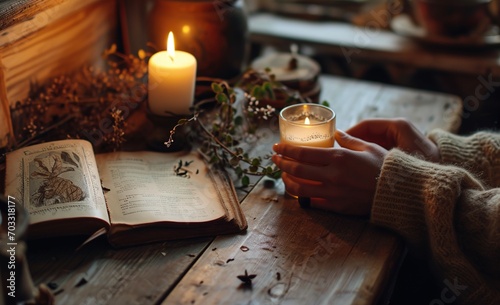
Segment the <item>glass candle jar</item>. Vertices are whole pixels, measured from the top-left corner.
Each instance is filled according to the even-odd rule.
[[[301,146],[328,147],[333,147],[334,143],[334,135],[336,127],[336,114],[332,109],[318,104],[308,103],[304,104],[297,104],[286,107],[281,110],[279,117],[280,141],[284,143]]]
[[[148,27],[148,35],[149,39],[159,51],[166,48],[167,34],[172,31],[175,36],[176,49],[193,54],[197,60],[197,75],[204,77],[214,77],[228,79],[236,76],[241,73],[246,64],[249,49],[247,20],[242,0],[155,0],[149,16]]]

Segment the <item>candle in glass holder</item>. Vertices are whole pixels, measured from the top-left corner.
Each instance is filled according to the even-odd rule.
[[[301,146],[328,147],[333,147],[334,143],[334,136],[336,125],[336,114],[332,109],[318,104],[306,103],[308,104],[297,104],[289,106],[281,110],[279,117],[280,141],[284,143]]]

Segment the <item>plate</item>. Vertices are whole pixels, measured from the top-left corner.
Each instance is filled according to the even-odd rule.
[[[424,28],[414,23],[409,15],[403,14],[392,17],[390,25],[391,29],[396,33],[408,37],[413,38],[422,42],[427,43],[444,46],[457,47],[481,47],[496,46],[500,45],[500,34],[497,26],[491,26],[490,29],[481,35],[475,36],[468,36],[452,37],[433,35],[429,35]]]

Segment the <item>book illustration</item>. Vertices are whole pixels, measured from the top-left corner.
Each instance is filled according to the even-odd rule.
[[[57,152],[42,153],[36,156],[29,164],[30,181],[29,186],[31,197],[30,203],[34,207],[39,207],[70,202],[76,202],[83,201],[86,195],[83,189],[87,189],[85,182],[82,178],[80,162],[80,158],[75,152],[61,151]],[[32,194],[31,190],[35,190]]]

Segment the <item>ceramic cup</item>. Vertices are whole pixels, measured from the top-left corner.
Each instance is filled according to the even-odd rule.
[[[426,30],[428,35],[433,36],[440,36],[453,37],[481,35],[489,29],[491,25],[498,23],[497,13],[495,12],[497,3],[493,3],[492,0],[412,0],[412,8],[417,22]]]

